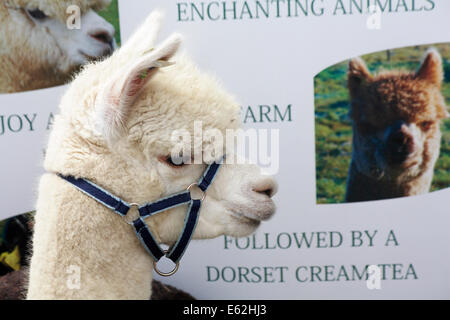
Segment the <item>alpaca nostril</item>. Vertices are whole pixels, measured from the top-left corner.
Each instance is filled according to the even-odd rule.
[[[412,143],[413,145],[413,140],[411,136],[402,132],[397,132],[391,136],[389,140],[389,144],[392,150],[395,151],[400,152],[409,151],[411,148]]]
[[[89,34],[90,36],[91,37],[98,41],[108,45],[108,46],[112,47],[113,39],[112,35],[108,32],[103,30],[99,31],[96,31]]]
[[[265,195],[267,195],[269,198],[272,197],[273,191],[273,189],[267,189],[265,190],[254,190],[255,192]]]
[[[267,180],[255,186],[251,189],[255,192],[271,198],[275,195],[277,187],[275,182],[272,180]]]
[[[391,134],[388,138],[387,145],[387,157],[391,163],[402,163],[407,159],[410,154],[414,152],[414,140],[412,136],[408,133],[407,133],[402,126],[401,128]]]
[[[391,140],[392,144],[399,146],[403,146],[408,144],[411,140],[411,137],[401,131],[400,131],[398,132],[397,132],[391,136]]]

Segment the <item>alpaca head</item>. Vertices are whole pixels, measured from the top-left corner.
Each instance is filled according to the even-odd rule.
[[[181,37],[175,33],[160,45],[155,45],[155,40],[162,15],[155,11],[127,43],[106,60],[86,66],[72,84],[62,102],[62,117],[71,121],[76,130],[76,134],[107,150],[127,163],[127,174],[139,177],[151,175],[153,199],[145,199],[149,201],[185,190],[191,183],[198,181],[210,161],[221,159],[225,152],[227,158],[208,190],[200,212],[200,216],[194,238],[210,238],[225,234],[243,237],[254,231],[260,222],[271,217],[275,209],[271,198],[276,191],[276,184],[272,178],[263,174],[257,165],[233,163],[236,158],[217,137],[226,137],[226,130],[240,128],[239,106],[231,96],[223,90],[216,79],[199,71],[189,58],[183,55],[175,56],[181,43]],[[179,207],[147,219],[152,229],[164,243],[173,243],[179,235],[187,208]],[[129,196],[132,200],[138,198],[133,189]],[[181,131],[184,139],[174,139]],[[218,134],[205,138],[207,132]],[[203,128],[202,134],[196,128],[199,125]]]
[[[36,80],[45,77],[49,78],[49,85],[60,84],[69,78],[74,71],[78,70],[80,66],[89,61],[109,55],[116,46],[114,38],[115,28],[95,12],[109,4],[110,0],[78,0],[74,1],[26,0],[4,0],[0,5],[0,16],[2,20],[0,30],[4,51],[2,59],[6,59],[22,72],[30,75],[36,83],[45,82]],[[79,28],[69,28],[68,24],[71,16],[75,17],[79,12]],[[24,86],[23,90],[35,89],[31,83],[31,88]],[[19,82],[24,80],[22,75],[22,79],[14,79]],[[77,10],[70,11],[71,6]],[[61,83],[51,83],[59,81]]]
[[[378,179],[407,180],[419,176],[433,167],[439,153],[441,135],[439,127],[441,120],[448,116],[443,96],[440,92],[443,75],[442,59],[436,50],[428,50],[417,72],[395,71],[383,71],[376,75],[372,75],[361,59],[354,59],[349,62],[348,81],[351,99],[351,116],[353,121],[354,135],[353,143],[354,149],[353,160],[359,171],[367,176]]]

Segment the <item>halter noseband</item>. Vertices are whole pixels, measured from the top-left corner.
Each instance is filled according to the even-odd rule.
[[[135,203],[128,203],[117,197],[90,181],[82,178],[76,178],[72,176],[68,176],[58,175],[62,178],[73,185],[82,192],[120,215],[128,224],[132,225],[137,236],[143,246],[153,259],[154,268],[157,273],[162,276],[171,276],[179,269],[179,262],[185,251],[190,241],[198,220],[199,212],[202,202],[206,196],[206,191],[214,179],[223,161],[223,158],[219,163],[214,162],[208,166],[198,183],[191,184],[186,190],[147,204],[139,205]],[[183,231],[174,245],[168,250],[163,250],[156,241],[147,225],[143,219],[154,215],[161,212],[188,203],[190,203],[185,219]],[[163,273],[158,269],[156,264],[164,255],[176,264],[175,268],[171,271],[167,273]],[[201,199],[194,199],[191,195],[191,190],[195,187],[199,188],[202,193]],[[137,213],[133,217],[132,209],[136,209]]]

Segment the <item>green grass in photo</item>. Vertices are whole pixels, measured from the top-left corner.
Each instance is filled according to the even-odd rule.
[[[112,0],[110,6],[99,12],[100,16],[101,16],[106,20],[113,25],[116,31],[115,34],[115,38],[118,46],[120,46],[121,42],[120,33],[120,24],[119,15],[118,0]]]

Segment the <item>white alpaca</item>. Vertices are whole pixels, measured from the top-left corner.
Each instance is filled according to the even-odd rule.
[[[2,0],[0,4],[0,93],[18,92],[49,87],[62,84],[70,80],[73,73],[78,70],[81,65],[91,60],[110,54],[115,47],[114,36],[115,32],[114,27],[97,14],[94,10],[98,10],[108,5],[111,0]],[[81,20],[80,29],[69,29],[67,25],[70,15],[66,9],[71,5],[76,5],[80,8]]]
[[[180,36],[174,35],[155,48],[155,40],[162,16],[155,11],[125,45],[105,61],[88,65],[73,82],[61,102],[61,114],[57,116],[50,138],[45,163],[47,173],[40,180],[28,293],[28,299],[147,299],[151,296],[152,261],[129,226],[117,214],[81,192],[61,178],[56,173],[86,178],[126,201],[142,204],[184,190],[193,182],[198,181],[206,167],[205,163],[176,166],[169,160],[176,142],[171,137],[174,130],[185,129],[194,137],[194,121],[201,121],[204,129],[215,128],[225,136],[225,129],[236,129],[240,126],[238,105],[230,95],[225,92],[214,78],[199,72],[187,57],[173,57],[181,44]],[[247,236],[274,213],[275,208],[271,198],[277,186],[272,178],[261,174],[259,166],[251,165],[223,164],[207,193],[193,238],[212,238],[222,235]],[[159,242],[170,245],[176,241],[182,229],[187,207],[183,206],[168,210],[145,220]],[[67,285],[74,275],[67,272],[80,267],[80,288],[74,289]],[[175,64],[157,71],[160,61],[174,59]],[[202,153],[216,147],[213,141],[203,141]]]

